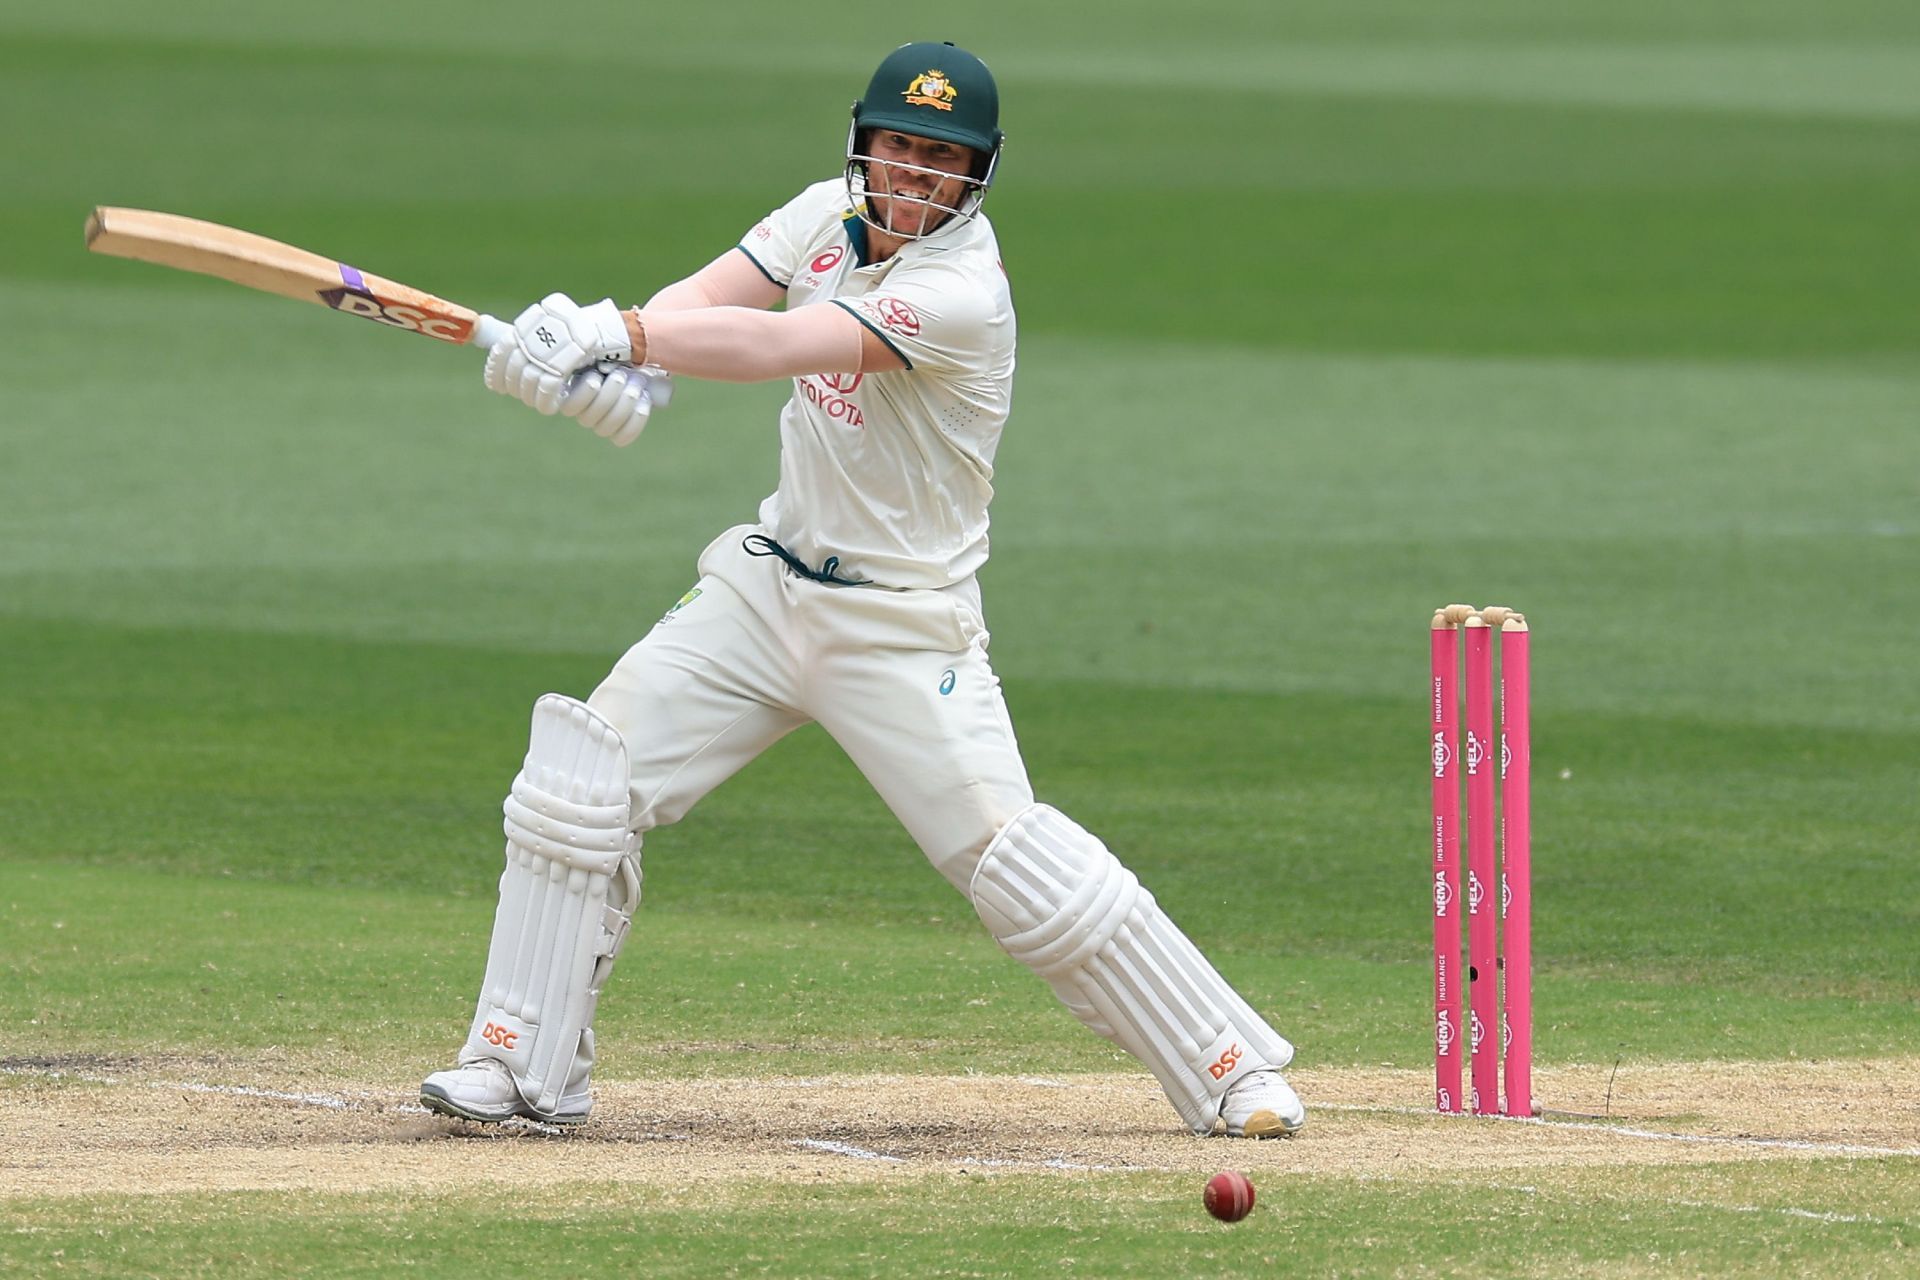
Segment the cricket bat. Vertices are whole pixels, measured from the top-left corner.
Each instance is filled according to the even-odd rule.
[[[293,246],[235,228],[169,213],[118,207],[96,207],[85,221],[86,246],[90,251],[218,277],[246,287],[306,301],[453,344],[487,347],[511,333],[511,326],[482,313]]]

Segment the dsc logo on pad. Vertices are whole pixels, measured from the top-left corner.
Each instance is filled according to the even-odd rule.
[[[1242,1055],[1242,1049],[1235,1043],[1229,1047],[1216,1062],[1208,1065],[1207,1070],[1214,1080],[1220,1080],[1235,1070]]]

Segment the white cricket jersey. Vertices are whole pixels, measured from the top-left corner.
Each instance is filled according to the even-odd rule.
[[[868,230],[851,211],[844,183],[835,179],[811,186],[749,230],[739,246],[787,295],[787,306],[842,305],[909,365],[898,372],[800,376],[782,413],[780,487],[760,506],[759,521],[791,552],[815,569],[838,556],[837,575],[895,588],[938,588],[967,579],[987,560],[993,458],[1009,411],[1015,359],[1015,316],[992,227],[982,215],[905,245],[887,262],[863,266]]]

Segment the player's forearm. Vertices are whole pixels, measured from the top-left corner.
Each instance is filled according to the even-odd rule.
[[[699,278],[695,276],[678,281],[659,290],[644,304],[644,309],[650,311],[665,311],[699,309],[719,305],[719,300],[712,296]]]
[[[634,361],[658,366],[672,373],[710,380],[744,382],[763,381],[815,373],[852,373],[861,370],[862,330],[858,322],[838,307],[818,306],[777,313],[732,306],[656,311],[650,306],[636,316],[629,312],[628,329],[634,340]]]
[[[784,290],[777,285],[742,251],[735,249],[723,254],[690,276],[664,287],[649,299],[644,309],[651,311],[685,310],[721,306],[738,306],[764,309],[772,307],[784,297]]]

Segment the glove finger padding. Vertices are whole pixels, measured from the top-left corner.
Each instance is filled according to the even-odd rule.
[[[626,412],[599,430],[615,447],[624,447],[637,439],[644,429],[650,417],[651,405],[648,390],[645,386],[637,386],[628,393]]]
[[[531,406],[544,415],[553,415],[559,412],[567,397],[572,376],[561,376],[543,371],[539,379]]]
[[[566,381],[543,370],[529,361],[523,351],[516,350],[509,356],[505,376],[512,393],[530,407],[543,414],[550,415],[556,413],[563,398]]]
[[[566,386],[565,381],[544,372],[530,362],[514,337],[500,341],[490,348],[483,374],[484,384],[494,392],[515,398],[546,415],[557,411],[560,391]],[[548,401],[552,401],[552,407],[542,407]]]
[[[594,396],[574,415],[582,425],[601,434],[606,434],[600,429],[620,408],[627,398],[630,379],[623,371],[615,370],[601,376]]]
[[[489,347],[483,373],[484,385],[492,392],[513,397],[517,392],[508,380],[508,372],[513,356],[519,351],[517,337],[510,335]]]
[[[578,417],[582,424],[618,446],[629,444],[640,435],[651,412],[652,402],[647,375],[634,370],[622,369],[608,374],[597,396]]]
[[[569,382],[567,393],[560,406],[560,414],[577,419],[594,403],[605,385],[606,375],[597,370],[588,370],[574,376]]]

